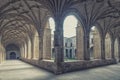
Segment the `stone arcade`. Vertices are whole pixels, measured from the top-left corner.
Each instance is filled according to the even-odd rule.
[[[60,74],[68,72],[95,67],[107,65],[114,64],[118,63],[120,59],[120,5],[120,1],[118,0],[0,0],[0,64],[1,64],[7,59],[13,59],[18,58],[23,61],[39,67],[55,73],[56,74]],[[78,23],[76,27],[76,49],[75,60],[73,60],[65,61],[64,52],[64,39],[63,32],[64,34],[63,25],[65,18],[70,15],[71,15],[75,16],[78,21]],[[49,18],[53,18],[55,23],[55,29],[53,39],[54,37],[54,42],[52,45],[51,42],[51,30],[49,22]],[[91,28],[95,25],[95,29],[93,33],[94,36],[92,41],[94,45],[93,50],[93,54],[89,54],[91,53],[90,48],[90,40]],[[53,59],[51,53],[52,48],[51,44],[52,46],[53,44],[54,50],[54,57]]]

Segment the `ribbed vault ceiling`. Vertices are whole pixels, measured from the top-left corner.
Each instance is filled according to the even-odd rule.
[[[43,8],[45,7],[43,6],[39,3],[33,0],[1,0],[0,2],[3,2],[0,5],[1,5],[0,10],[0,34],[2,37],[2,42],[5,46],[9,44],[13,44],[12,43],[20,46],[21,44],[26,42],[28,38],[29,39],[33,37],[31,36],[34,36],[35,32],[40,28],[41,24],[41,19],[45,16],[43,15],[48,15],[48,13],[47,9]],[[35,27],[35,26],[39,26],[40,27]]]
[[[118,0],[0,0],[0,36],[2,36],[2,42],[5,46],[6,45],[13,43],[17,45],[20,45],[25,42],[28,38],[32,38],[30,36],[34,35],[35,32],[38,31],[40,32],[40,28],[41,30],[43,26],[44,25],[46,20],[50,15],[55,17],[56,16],[61,15],[64,11],[75,8],[76,8],[77,10],[76,5],[82,5],[82,3],[92,1],[95,3],[105,3],[106,1],[107,7],[103,9],[107,10],[109,11],[106,11],[107,16],[103,14],[104,15],[99,18],[102,19],[106,17],[112,17],[116,23],[117,24],[113,26],[119,26],[119,21],[118,17],[120,16],[120,1]],[[120,30],[120,29],[117,28],[117,30],[114,28],[115,32],[119,32]],[[91,8],[87,7],[90,9],[94,12]],[[111,15],[115,15],[116,16],[111,16]],[[93,16],[95,16],[94,14]],[[93,6],[94,8],[94,5]],[[99,23],[99,20],[98,21]]]

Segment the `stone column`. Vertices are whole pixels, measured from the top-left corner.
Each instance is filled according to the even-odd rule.
[[[89,32],[86,32],[88,33],[84,35],[84,60],[90,60],[90,59],[89,46],[89,38],[90,40],[89,36]]]
[[[107,35],[105,39],[105,53],[106,59],[111,59],[112,58],[111,53],[111,40],[109,35]]]
[[[34,53],[35,55],[34,50],[34,37],[32,37],[31,42],[31,59],[35,58],[34,57]]]
[[[25,58],[25,48],[23,44],[22,48],[23,46],[23,58]]]
[[[23,57],[23,47],[22,45],[20,52],[22,59]]]
[[[43,30],[41,28],[40,32],[41,32],[39,35],[39,61],[43,59]]]
[[[28,43],[27,41],[26,50],[27,48],[26,53],[27,51],[26,55],[26,59],[28,59]]]
[[[20,49],[21,56],[23,59],[23,45]]]
[[[24,45],[22,45],[22,58],[24,58]]]
[[[116,40],[112,39],[111,44],[111,55],[112,59],[115,59],[115,55],[114,50],[115,41]]]
[[[43,58],[43,41],[41,40],[39,40],[39,56],[38,60],[42,60]]]
[[[64,42],[63,37],[63,23],[64,19],[63,21],[60,16],[56,16],[55,19],[55,28],[54,37],[54,41],[55,55],[55,62],[57,71],[56,69],[55,73],[58,74],[60,74],[62,71],[62,67],[61,63],[64,62],[64,47],[63,40]]]
[[[27,58],[27,47],[25,43],[24,45],[24,49],[25,57],[23,58]]]
[[[83,35],[84,37],[83,28],[82,30],[81,26],[77,26],[79,27],[76,27],[76,34],[77,32],[76,37],[76,45],[77,49],[76,56],[77,60],[84,60],[84,42]]]
[[[93,51],[94,55],[94,59],[101,59],[101,50],[100,37],[99,33],[96,31],[94,31],[93,36],[93,42],[94,46]]]
[[[35,54],[37,61],[39,58],[39,51],[40,53],[39,48],[39,44],[38,46],[39,42],[39,37],[38,35],[36,40],[37,40],[36,48],[37,46],[36,54]]]
[[[5,54],[6,53],[2,52],[2,63],[5,59]]]
[[[63,30],[59,27],[62,27],[60,25],[62,24],[57,23],[56,27],[56,31],[54,33],[54,40],[55,54],[55,62],[58,64],[64,61],[64,56],[63,49],[64,51],[63,44]]]
[[[1,45],[1,41],[0,43],[0,64],[2,61],[2,54]]]
[[[44,30],[44,39],[43,42],[44,42],[43,46],[44,44],[43,49],[44,49],[43,52],[43,58],[46,59],[50,60],[51,58],[51,29],[48,29],[48,28]]]
[[[5,50],[2,44],[1,47],[1,61],[2,63],[5,59]]]
[[[0,50],[0,64],[2,62],[2,58],[1,47]]]
[[[31,49],[32,45],[31,39],[29,39],[28,42],[28,59],[31,59],[32,52],[31,51],[32,47]]]
[[[4,54],[2,50],[1,58],[1,62],[5,61],[4,60],[4,55],[3,57]]]
[[[101,59],[105,59],[105,38],[103,37],[101,37]]]
[[[1,39],[1,35],[0,37],[0,64],[2,61],[2,50]]]
[[[120,63],[120,39],[119,37],[118,44],[118,51],[119,61]]]

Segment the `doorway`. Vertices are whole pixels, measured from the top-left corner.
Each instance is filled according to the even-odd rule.
[[[15,52],[11,52],[10,54],[10,58],[11,60],[16,59],[16,53]]]

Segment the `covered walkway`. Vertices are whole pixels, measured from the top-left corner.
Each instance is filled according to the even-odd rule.
[[[120,64],[112,65],[104,67],[102,67],[91,69],[86,70],[82,71],[68,73],[60,75],[55,75],[49,72],[47,72],[41,69],[35,67],[26,63],[16,60],[10,60],[8,61],[7,61],[2,64],[0,64],[0,80],[119,80],[120,78]]]

